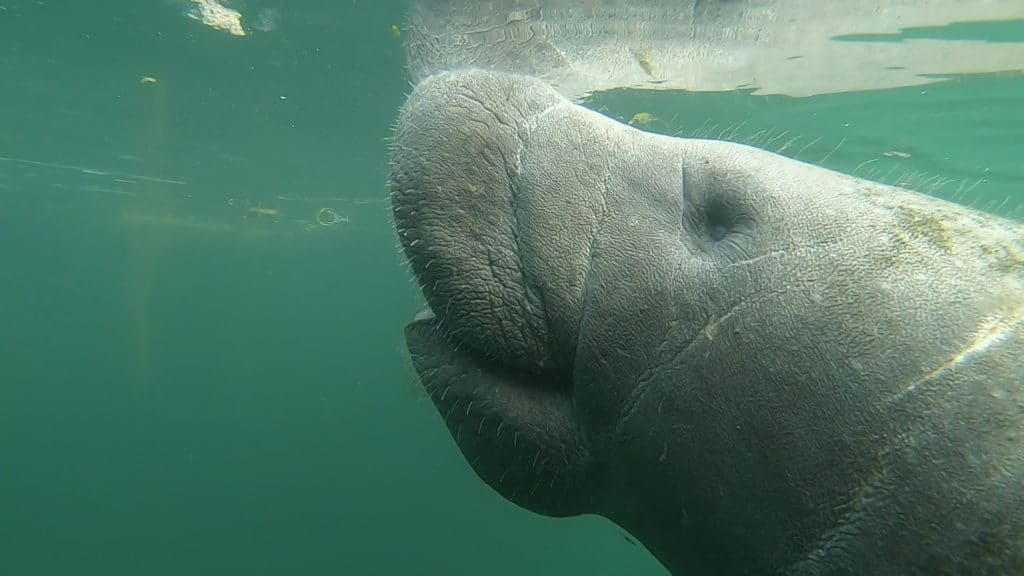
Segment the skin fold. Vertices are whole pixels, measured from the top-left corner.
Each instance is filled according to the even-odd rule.
[[[407,347],[420,378],[468,462],[483,481],[520,506],[552,517],[593,513],[607,517],[635,535],[673,574],[1024,574],[1024,232],[1022,225],[926,196],[844,175],[739,144],[649,135],[571,103],[541,81],[524,76],[470,70],[438,74],[420,82],[399,115],[389,175],[398,238],[432,312],[406,326]]]

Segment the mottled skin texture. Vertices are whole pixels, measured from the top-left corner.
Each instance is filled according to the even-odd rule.
[[[569,103],[537,80],[476,71],[429,77],[414,90],[398,121],[391,168],[393,208],[400,241],[436,318],[412,322],[405,333],[415,368],[460,448],[480,478],[509,499],[536,512],[558,516],[591,513],[604,515],[630,531],[674,574],[1024,574],[1024,233],[1019,225],[919,194],[879,185],[740,145],[649,135]]]

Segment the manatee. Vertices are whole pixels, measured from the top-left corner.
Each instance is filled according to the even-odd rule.
[[[397,121],[390,167],[391,203],[400,244],[431,311],[405,327],[406,344],[416,372],[462,453],[478,477],[511,502],[548,516],[602,515],[634,535],[673,574],[881,575],[1024,574],[1024,226],[933,197],[860,179],[739,144],[647,134],[572,103],[538,78],[465,69],[432,75],[415,86]]]

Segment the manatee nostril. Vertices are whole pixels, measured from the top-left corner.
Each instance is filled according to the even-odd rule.
[[[716,222],[709,222],[708,231],[711,238],[716,242],[724,239],[729,231],[724,223]]]
[[[730,230],[728,223],[723,219],[718,217],[714,214],[708,214],[706,226],[708,235],[712,240],[717,242],[723,240],[728,234]]]

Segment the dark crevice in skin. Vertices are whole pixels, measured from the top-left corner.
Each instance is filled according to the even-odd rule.
[[[538,348],[551,352],[552,348],[552,336],[549,331],[552,325],[551,318],[541,283],[531,281],[528,272],[528,268],[524,260],[522,224],[524,220],[520,198],[521,186],[517,185],[518,175],[511,163],[506,162],[506,175],[509,186],[510,208],[510,213],[512,217],[512,226],[511,235],[523,285],[525,302],[529,304],[531,308],[530,312],[538,312],[542,319],[542,332],[535,335],[539,340],[537,344]],[[520,136],[520,146],[514,156],[521,156],[523,150],[529,146],[529,129],[525,129]],[[550,352],[540,358],[541,366],[537,367],[543,370],[557,367],[545,366],[550,358]],[[529,316],[524,320],[529,329]],[[517,109],[521,116],[525,118],[525,114]]]
[[[598,241],[599,233],[605,226],[609,215],[609,211],[605,199],[609,192],[611,185],[612,168],[609,157],[605,157],[605,173],[602,182],[604,187],[596,197],[600,202],[588,243],[588,252],[586,256],[586,268],[583,281],[583,300],[580,308],[581,312],[577,324],[577,356],[579,353],[578,348],[583,317],[582,312],[590,309],[593,271],[599,257]]]
[[[523,245],[521,229],[522,222],[520,200],[520,192],[515,182],[515,176],[506,163],[507,176],[509,184],[510,212],[512,219],[511,237],[522,283],[524,302],[530,307],[527,311],[527,317],[523,319],[525,327],[529,329],[529,319],[533,312],[539,312],[543,320],[542,326],[551,327],[550,319],[542,291],[538,284],[530,281],[527,274],[527,267],[523,259]],[[538,347],[550,351],[550,336],[545,329],[538,337],[543,336],[545,341],[537,343]],[[542,365],[545,359],[541,359]]]
[[[665,360],[666,348],[679,343],[678,339],[673,339],[670,335],[682,333],[678,328],[682,321],[677,317],[670,322],[659,341],[657,351],[652,357],[652,361],[637,377],[636,381],[630,390],[629,396],[623,403],[616,421],[616,436],[620,436],[620,430],[628,427],[631,418],[642,403],[652,384],[658,381],[659,371],[663,371],[666,365],[680,365],[679,360],[682,355],[677,352],[671,352],[673,363],[667,364]],[[684,351],[689,351],[695,342],[707,338],[702,330],[694,334],[691,338],[684,342]]]
[[[536,349],[550,350],[550,335],[547,330],[550,325],[550,316],[542,293],[538,284],[530,281],[527,266],[523,259],[524,247],[521,225],[520,192],[516,184],[517,176],[513,160],[508,157],[504,148],[498,147],[491,149],[500,156],[507,185],[506,192],[509,199],[509,211],[512,221],[509,235],[518,270],[519,284],[515,288],[523,305],[523,316],[520,320],[520,326],[523,331],[522,338],[524,342],[535,342]],[[462,97],[482,109],[500,125],[514,131],[521,140],[523,135],[518,126],[505,120],[501,114],[469,92],[462,92]],[[535,321],[539,316],[544,321],[538,326]],[[545,365],[537,366],[538,371],[543,372]],[[546,356],[539,359],[542,364],[546,363]]]
[[[615,436],[619,436],[622,430],[628,427],[631,419],[658,378],[659,372],[664,371],[666,366],[682,365],[680,359],[686,356],[696,343],[708,337],[704,330],[698,330],[687,336],[681,326],[693,320],[681,318],[682,310],[675,310],[673,315],[664,328],[656,346],[656,353],[651,356],[651,360],[645,368],[639,372],[634,383],[627,388],[631,391],[623,402],[616,419]],[[703,210],[699,205],[688,205],[686,195],[688,187],[686,163],[684,158],[680,163],[680,183],[678,212],[676,219],[679,225],[679,234],[684,237],[691,233],[686,227],[692,226],[690,221],[694,218],[692,214]],[[679,266],[673,272],[678,277],[686,274],[681,263],[687,259],[679,258]],[[688,244],[680,241],[679,246],[681,250],[690,250]],[[707,326],[707,315],[703,313],[701,326]],[[686,255],[688,259],[694,259],[694,253],[688,251]],[[672,346],[676,351],[672,352]]]

